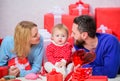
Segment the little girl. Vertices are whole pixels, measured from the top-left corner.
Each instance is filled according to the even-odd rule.
[[[54,26],[52,32],[52,36],[51,38],[52,42],[47,46],[46,51],[46,55],[48,62],[47,61],[44,65],[45,69],[47,72],[51,72],[53,68],[57,70],[55,71],[62,73],[65,78],[66,74],[66,65],[70,60],[70,59],[72,52],[72,46],[68,41],[67,43],[68,37],[68,30],[66,26],[62,24],[58,24]]]

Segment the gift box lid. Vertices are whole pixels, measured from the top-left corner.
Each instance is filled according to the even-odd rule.
[[[108,77],[106,76],[90,76],[89,78],[84,81],[108,81]]]

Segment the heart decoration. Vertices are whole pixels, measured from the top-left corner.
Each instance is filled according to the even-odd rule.
[[[95,52],[91,51],[90,52],[86,52],[82,49],[80,50],[78,50],[74,52],[72,56],[72,60],[74,64],[74,66],[77,66],[79,63],[81,67],[83,65],[86,64],[93,62],[96,57],[96,56]]]

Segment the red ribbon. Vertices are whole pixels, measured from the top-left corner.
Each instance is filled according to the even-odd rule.
[[[73,79],[78,79],[76,80],[80,81],[90,78],[88,77],[92,75],[92,68],[78,68],[77,67],[76,72],[73,73],[72,76]]]
[[[55,69],[53,69],[52,72],[48,73],[51,75],[59,74],[58,71],[57,73]]]
[[[80,0],[78,0],[80,1],[75,3],[76,5],[83,4],[85,4]]]

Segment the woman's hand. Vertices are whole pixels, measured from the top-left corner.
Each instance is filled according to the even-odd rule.
[[[18,76],[20,72],[20,70],[15,66],[11,66],[9,69],[9,75]]]

